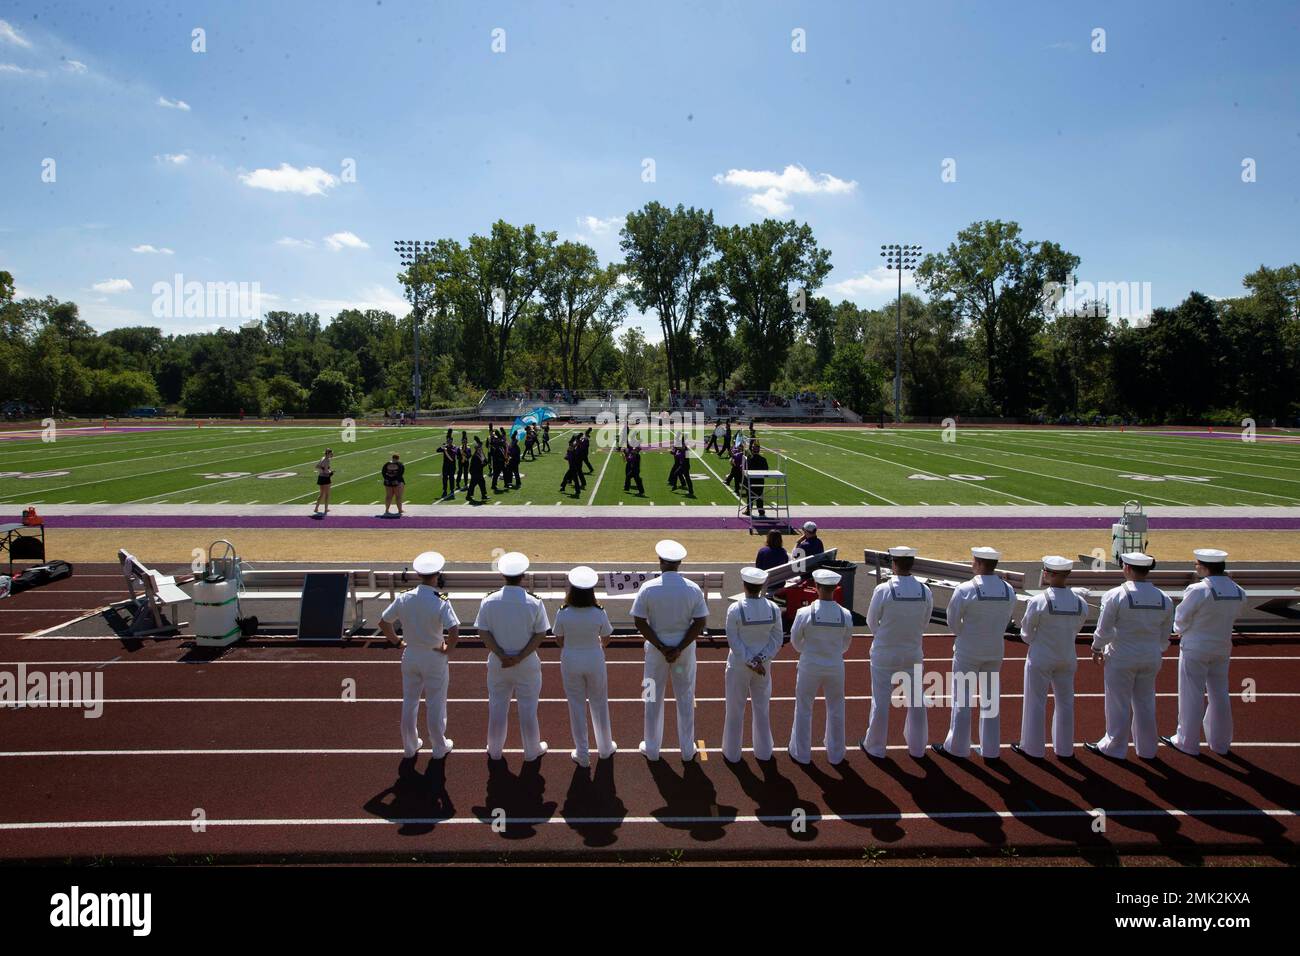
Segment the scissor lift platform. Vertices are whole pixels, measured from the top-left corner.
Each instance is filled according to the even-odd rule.
[[[744,485],[745,496],[737,502],[737,515],[748,520],[750,534],[765,534],[773,530],[786,534],[793,533],[790,517],[787,476],[783,470],[755,470],[745,472],[746,478]],[[754,489],[750,480],[761,480],[761,489]],[[761,513],[758,504],[761,500]]]

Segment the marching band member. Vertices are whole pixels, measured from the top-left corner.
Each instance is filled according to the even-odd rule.
[[[871,677],[871,705],[868,729],[859,747],[873,758],[886,758],[892,687],[895,675],[906,675],[902,683],[907,692],[904,738],[911,756],[920,760],[926,753],[928,729],[919,669],[923,661],[922,637],[933,610],[933,596],[929,587],[912,576],[911,569],[917,552],[915,548],[899,546],[888,548],[894,577],[875,586],[867,614],[867,624],[872,636],[870,655]]]
[[[506,585],[482,599],[475,623],[482,640],[490,652],[487,664],[488,708],[487,752],[490,759],[501,760],[507,732],[508,711],[512,697],[516,699],[525,761],[539,759],[549,747],[541,740],[537,712],[542,683],[542,669],[536,650],[546,636],[549,620],[542,601],[521,587],[522,578],[529,565],[528,557],[516,551],[500,556],[498,567]]]
[[[1155,679],[1161,665],[1163,653],[1170,641],[1174,613],[1172,599],[1145,579],[1154,564],[1154,558],[1139,551],[1120,555],[1126,582],[1104,594],[1092,644],[1093,662],[1104,661],[1105,735],[1096,743],[1086,742],[1089,751],[1120,760],[1125,760],[1131,733],[1138,757],[1154,760],[1157,750]]]
[[[398,596],[383,612],[379,624],[380,631],[394,644],[399,639],[392,622],[400,621],[402,628],[401,640],[404,645],[401,663],[403,698],[400,727],[405,757],[413,758],[424,744],[417,731],[417,716],[421,696],[425,696],[427,725],[431,738],[432,757],[439,760],[452,750],[453,741],[445,736],[449,677],[448,654],[459,640],[459,621],[451,605],[436,590],[437,578],[445,563],[443,556],[434,550],[419,554],[412,562],[412,569],[421,578],[419,586]]]
[[[608,701],[607,672],[604,650],[613,631],[608,615],[595,599],[594,589],[599,579],[597,572],[588,566],[577,566],[568,573],[569,590],[566,602],[557,613],[552,631],[561,649],[561,673],[569,708],[570,722],[575,748],[571,753],[572,759],[584,768],[590,764],[587,728],[587,710],[589,705],[599,756],[608,759],[618,748],[612,736]]]
[[[1061,758],[1073,757],[1074,721],[1074,680],[1077,663],[1076,638],[1087,618],[1086,590],[1081,594],[1068,588],[1067,583],[1074,562],[1063,556],[1051,555],[1042,557],[1044,590],[1030,599],[1023,616],[1019,634],[1028,648],[1024,672],[1024,695],[1020,740],[1011,744],[1012,751],[1038,759],[1044,758],[1047,697],[1049,686],[1055,699],[1052,733],[1054,753]]]
[[[746,702],[752,700],[752,738],[755,757],[762,762],[771,759],[774,745],[770,724],[771,664],[782,646],[783,636],[780,608],[773,602],[761,596],[767,577],[766,572],[756,567],[747,567],[740,570],[745,594],[727,609],[726,632],[729,649],[725,671],[726,706],[722,750],[725,759],[733,763],[742,760],[743,725]]]
[[[969,756],[972,739],[971,716],[971,695],[981,682],[980,753],[986,760],[1000,757],[1000,708],[999,681],[1004,652],[1004,635],[1011,618],[1016,598],[1014,589],[994,573],[1001,554],[989,546],[972,548],[974,577],[955,588],[947,609],[947,621],[954,634],[952,713],[949,732],[944,742],[931,747],[938,753],[964,758]]]
[[[799,654],[796,681],[796,708],[788,749],[791,759],[804,765],[811,762],[812,719],[814,703],[820,690],[826,700],[826,722],[824,740],[829,762],[834,766],[844,759],[845,745],[844,657],[852,642],[852,618],[850,612],[835,602],[832,595],[842,576],[828,569],[819,569],[813,572],[819,599],[797,610],[790,632],[791,644]]]
[[[677,541],[666,539],[655,544],[661,571],[660,576],[645,582],[636,595],[631,611],[637,629],[645,639],[645,659],[644,676],[649,694],[645,702],[644,737],[639,746],[640,752],[650,761],[659,760],[664,724],[664,706],[670,678],[676,701],[677,728],[683,763],[694,760],[698,751],[694,736],[694,701],[696,670],[695,641],[704,630],[708,614],[707,604],[701,588],[678,572],[687,552]]]
[[[1202,725],[1209,748],[1216,754],[1224,755],[1229,752],[1233,729],[1228,677],[1233,625],[1244,607],[1245,592],[1225,574],[1227,553],[1216,549],[1198,549],[1193,552],[1201,580],[1187,587],[1174,615],[1174,630],[1180,637],[1178,680],[1178,727],[1172,737],[1161,737],[1163,742],[1191,755],[1198,755]]]

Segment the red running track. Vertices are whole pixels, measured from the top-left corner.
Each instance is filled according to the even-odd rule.
[[[901,719],[892,723],[890,760],[873,762],[854,746],[866,728],[869,639],[856,641],[847,665],[849,758],[834,768],[820,752],[806,769],[786,757],[795,669],[789,647],[774,667],[773,726],[779,749],[774,761],[728,765],[717,750],[722,726],[722,648],[700,648],[695,737],[704,741],[706,760],[685,766],[667,746],[662,761],[650,765],[635,751],[641,732],[639,648],[610,649],[610,695],[619,755],[583,771],[567,758],[571,743],[555,648],[544,649],[543,732],[552,749],[541,761],[523,764],[513,712],[506,762],[491,766],[483,751],[486,718],[484,650],[465,645],[453,657],[449,731],[458,749],[444,761],[402,761],[398,736],[399,650],[374,644],[342,647],[254,646],[231,649],[215,659],[178,641],[24,640],[11,633],[0,638],[0,670],[69,671],[103,674],[103,716],[88,720],[79,708],[0,709],[0,857],[11,858],[213,856],[239,858],[329,857],[455,859],[637,857],[682,851],[684,858],[854,856],[870,845],[898,853],[1142,853],[1289,855],[1296,839],[1300,772],[1294,703],[1300,694],[1300,654],[1290,638],[1254,639],[1237,648],[1231,681],[1254,680],[1256,700],[1233,700],[1237,743],[1232,756],[1192,758],[1162,748],[1160,761],[1114,763],[1079,749],[1074,762],[1025,760],[1004,746],[1002,760],[912,760],[901,746]],[[75,614],[38,608],[92,609],[120,596],[114,580],[82,576],[9,601],[28,627],[48,627]],[[1077,680],[1077,741],[1096,739],[1102,730],[1101,669],[1081,660]],[[1008,641],[1002,700],[1003,744],[1018,737],[1024,647]],[[1157,682],[1160,729],[1173,729],[1177,665],[1171,653]],[[952,639],[926,638],[927,669],[944,670]],[[930,739],[943,739],[949,711],[939,706],[929,712]],[[677,743],[672,705],[666,712],[665,745]],[[344,681],[353,681],[355,701],[344,701]]]

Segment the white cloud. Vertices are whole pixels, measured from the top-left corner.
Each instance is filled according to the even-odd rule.
[[[342,231],[330,235],[324,238],[324,242],[334,251],[338,251],[344,248],[351,248],[362,249],[369,248],[368,244],[353,233],[348,231]]]
[[[0,73],[9,73],[19,75],[25,75],[39,77],[45,77],[45,71],[28,69],[11,63],[0,63]]]
[[[749,204],[768,214],[784,214],[793,210],[788,198],[793,195],[845,195],[853,192],[857,186],[856,181],[846,181],[827,173],[811,174],[802,166],[791,164],[781,171],[734,169],[712,177],[717,184],[734,186],[751,192],[745,199]]]
[[[590,215],[578,217],[578,222],[581,228],[592,235],[606,235],[616,233],[623,225],[625,221],[624,217],[616,216],[603,219]]]
[[[840,296],[853,300],[879,296],[890,293],[897,293],[898,287],[897,273],[880,265],[858,276],[828,285],[828,290]],[[915,284],[912,273],[905,272],[903,278],[903,289],[913,288]]]
[[[0,19],[0,41],[4,41],[12,43],[23,48],[29,49],[33,46],[27,39],[20,35],[14,27],[7,21]]]
[[[252,188],[263,189],[275,192],[290,192],[306,195],[324,195],[326,189],[334,187],[339,183],[337,177],[315,166],[299,169],[283,162],[278,169],[261,168],[240,175],[240,181]]]
[[[174,165],[182,165],[187,163],[191,157],[185,153],[171,154],[173,153],[165,153],[160,155],[155,155],[155,160],[162,163],[166,163]]]
[[[344,309],[364,310],[369,309],[388,311],[399,317],[406,315],[412,309],[406,299],[388,287],[376,284],[364,288],[357,297],[349,299],[308,299],[296,298],[291,300],[295,305],[295,311],[306,311],[320,314],[323,320],[328,320]]]
[[[170,255],[174,254],[173,250],[165,247],[155,247],[149,244],[144,244],[133,247],[131,251],[135,253],[153,254]]]
[[[112,294],[124,292],[133,290],[133,285],[129,280],[122,278],[120,279],[114,278],[95,283],[91,287],[94,291],[103,293]]]
[[[64,64],[64,68],[69,71],[76,74],[84,74],[88,72],[88,67],[80,61],[76,60],[67,60]]]
[[[176,100],[174,101],[160,95],[156,104],[165,108],[175,109],[183,111],[190,111],[191,107],[183,100]]]
[[[291,237],[284,237],[277,240],[276,244],[280,246],[298,248],[311,248],[314,244],[311,240],[303,239],[299,239]]]

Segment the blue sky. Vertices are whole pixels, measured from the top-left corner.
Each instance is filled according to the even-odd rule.
[[[0,3],[0,268],[14,273],[20,293],[74,299],[96,329],[148,323],[178,332],[234,322],[152,316],[153,284],[181,273],[187,281],[259,283],[263,309],[318,310],[325,319],[349,305],[404,309],[391,240],[467,236],[500,218],[586,239],[607,259],[618,258],[616,220],[650,200],[707,207],[724,223],[749,222],[771,213],[808,222],[835,265],[823,294],[875,306],[891,298],[895,283],[878,268],[881,242],[914,242],[934,251],[977,218],[1015,219],[1031,239],[1053,239],[1081,257],[1081,281],[1150,282],[1154,306],[1176,304],[1192,289],[1219,296],[1236,294],[1246,271],[1297,260],[1300,207],[1300,7],[1292,3],[1056,3],[540,2],[527,3],[329,0],[168,4],[26,1]],[[190,50],[195,27],[206,31],[206,53]],[[1255,160],[1256,182],[1241,181],[1246,158]],[[944,160],[955,160],[956,182],[941,179]],[[54,159],[55,182],[41,179],[45,159]],[[804,30],[805,52],[794,52],[793,30]],[[1104,29],[1105,52],[1093,52],[1096,28]],[[497,28],[504,30],[505,52],[492,51]],[[654,181],[642,177],[645,159],[654,160]]]

